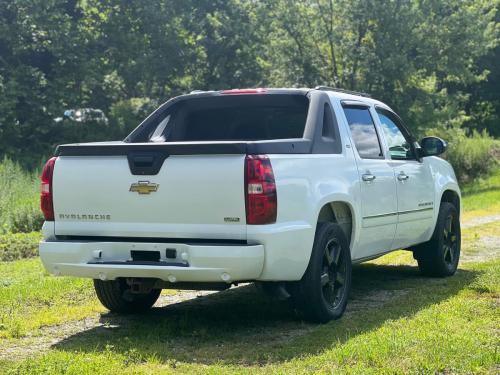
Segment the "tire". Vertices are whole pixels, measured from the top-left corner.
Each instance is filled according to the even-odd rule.
[[[351,286],[352,268],[350,251],[347,239],[339,225],[332,223],[319,223],[317,227],[311,257],[306,271],[301,280],[295,283],[289,288],[295,308],[302,312],[306,320],[313,322],[324,323],[341,317],[345,310]]]
[[[459,261],[461,246],[461,231],[459,217],[457,210],[454,205],[447,202],[442,202],[440,208],[436,225],[433,235],[429,241],[419,245],[414,248],[414,257],[417,261],[421,273],[426,276],[437,277],[445,277],[453,275],[457,269]]]
[[[129,286],[124,279],[119,279],[107,281],[103,281],[98,279],[94,279],[94,287],[98,298],[104,307],[105,307],[112,312],[119,313],[137,313],[144,312],[151,308],[158,298],[161,292],[161,289],[154,289],[147,293],[142,294],[132,293]]]

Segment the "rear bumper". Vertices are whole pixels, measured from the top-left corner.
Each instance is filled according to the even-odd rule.
[[[259,278],[263,270],[264,260],[264,245],[209,245],[169,243],[114,242],[42,241],[39,246],[41,260],[48,271],[56,275],[64,275],[106,280],[111,280],[121,277],[155,278],[172,282],[228,282],[254,280]],[[184,265],[148,265],[126,264],[130,258],[131,250],[160,251],[161,262],[182,263]],[[177,257],[173,259],[166,259],[166,248],[176,250]],[[106,264],[106,262],[117,262],[122,264]]]

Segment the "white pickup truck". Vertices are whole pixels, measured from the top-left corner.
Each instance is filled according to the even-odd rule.
[[[308,320],[322,322],[340,317],[345,310],[351,283],[351,264],[378,257],[397,248],[411,250],[423,274],[442,277],[455,274],[460,254],[460,192],[454,172],[449,163],[437,157],[447,146],[440,138],[429,137],[416,141],[396,114],[385,104],[362,94],[324,87],[312,89],[255,89],[197,92],[170,99],[142,122],[124,141],[61,145],[43,169],[41,203],[45,219],[40,255],[47,270],[53,274],[93,278],[98,299],[110,310],[116,312],[138,312],[152,307],[163,288],[221,290],[241,282],[259,282],[266,288],[290,297],[298,311]]]

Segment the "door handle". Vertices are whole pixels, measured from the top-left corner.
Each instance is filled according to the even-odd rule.
[[[410,176],[406,175],[402,170],[399,175],[398,174],[397,179],[400,181],[404,181],[409,179],[409,177]]]
[[[369,173],[367,173],[362,175],[362,180],[367,182],[375,180],[376,176]]]

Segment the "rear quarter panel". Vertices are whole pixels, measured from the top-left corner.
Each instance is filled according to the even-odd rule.
[[[343,154],[308,154],[306,155],[269,155],[275,176],[278,199],[278,209],[277,222],[271,225],[255,226],[251,225],[247,226],[247,239],[250,243],[254,242],[264,244],[266,253],[263,272],[259,280],[299,280],[305,272],[310,259],[319,212],[324,205],[333,201],[341,201],[347,203],[354,211],[358,211],[358,202],[357,198],[359,193],[358,174],[354,160]],[[355,234],[350,242],[355,243]]]

